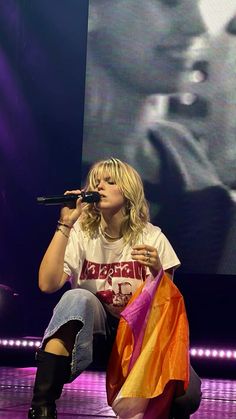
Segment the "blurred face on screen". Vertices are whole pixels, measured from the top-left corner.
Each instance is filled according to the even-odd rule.
[[[90,19],[89,44],[94,57],[102,66],[107,68],[112,76],[127,86],[145,94],[156,93],[166,93],[175,91],[180,77],[186,69],[186,61],[187,51],[195,38],[204,32],[204,27],[198,7],[198,0],[90,0]]]

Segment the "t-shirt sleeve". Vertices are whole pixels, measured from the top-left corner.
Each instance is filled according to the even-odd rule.
[[[160,235],[157,248],[158,254],[164,270],[167,270],[171,268],[176,269],[180,266],[180,261],[177,256],[173,248],[168,240],[165,235],[161,232]]]
[[[157,227],[150,225],[148,229],[148,234],[149,240],[148,240],[150,244],[151,245],[156,248],[163,268],[165,270],[171,269],[171,268],[175,269],[179,267],[181,263],[169,241],[165,235],[164,235],[159,227]]]

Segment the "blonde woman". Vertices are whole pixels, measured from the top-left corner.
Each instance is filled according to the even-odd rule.
[[[39,271],[39,287],[44,292],[51,293],[57,291],[69,280],[72,289],[65,292],[54,310],[53,315],[44,335],[41,348],[37,353],[38,365],[31,408],[29,412],[29,418],[57,418],[55,400],[60,397],[64,383],[72,380],[86,368],[93,361],[93,344],[94,336],[105,336],[109,347],[109,338],[115,334],[120,315],[131,298],[148,277],[155,279],[162,270],[172,279],[174,270],[181,264],[169,242],[160,229],[149,222],[149,213],[140,176],[131,166],[115,158],[111,158],[94,164],[89,172],[85,189],[96,191],[101,195],[98,203],[84,204],[78,198],[75,208],[63,207],[60,216],[56,231],[43,258]],[[66,191],[80,194],[80,190]]]

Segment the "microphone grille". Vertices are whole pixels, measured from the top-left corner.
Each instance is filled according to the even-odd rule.
[[[91,203],[95,203],[100,201],[101,197],[99,193],[95,191],[87,191],[84,195],[82,199],[83,202]]]

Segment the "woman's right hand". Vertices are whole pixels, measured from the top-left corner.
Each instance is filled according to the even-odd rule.
[[[72,208],[69,204],[62,207],[61,209],[59,226],[56,231],[45,253],[40,266],[39,273],[39,288],[44,292],[51,293],[56,291],[61,288],[68,279],[68,275],[64,271],[64,264],[65,252],[68,241],[70,229],[81,215],[83,209],[84,203],[82,203],[82,196],[76,200],[76,206]],[[79,190],[69,190],[65,192],[65,195],[72,194],[80,195],[82,191],[78,189]]]
[[[82,197],[81,197],[77,199],[76,203],[76,207],[73,206],[73,208],[68,205],[63,206],[61,210],[60,217],[60,221],[65,224],[71,227],[72,227],[77,220],[80,216],[83,210]],[[77,189],[79,190],[67,190],[64,194],[64,195],[71,194],[81,194],[82,190]]]

